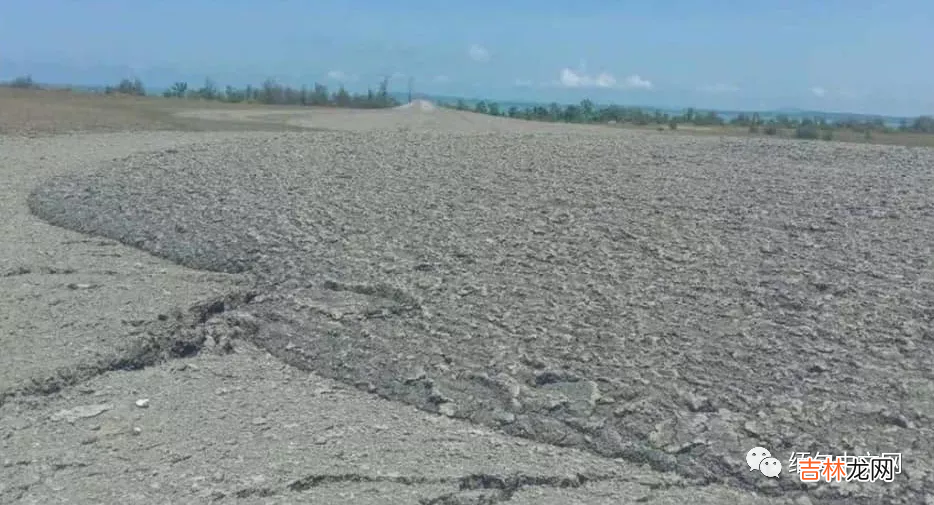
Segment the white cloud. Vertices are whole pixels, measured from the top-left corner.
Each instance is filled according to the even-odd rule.
[[[596,77],[595,82],[595,86],[603,88],[608,88],[616,86],[616,79],[611,75],[606,73],[602,73]]]
[[[576,71],[569,68],[565,68],[561,70],[559,78],[555,85],[568,88],[603,88],[607,89],[611,88],[626,89],[651,89],[653,86],[651,82],[637,75],[632,75],[627,77],[620,82],[611,74],[604,72],[597,75],[589,75],[585,71],[581,70]]]
[[[642,89],[652,89],[653,85],[649,80],[644,79],[637,75],[633,75],[626,78],[624,82],[624,87]]]
[[[533,85],[532,81],[520,79],[516,79],[514,83],[515,87],[532,87]]]
[[[827,94],[827,90],[821,87],[817,86],[811,88],[811,92],[816,96],[819,97],[823,97]]]
[[[573,88],[591,88],[595,87],[602,88],[611,88],[617,85],[616,79],[610,74],[604,72],[596,76],[592,76],[588,75],[583,72],[577,72],[568,68],[561,69],[559,80],[559,84],[564,87]]]
[[[448,76],[444,75],[438,75],[433,78],[433,82],[436,83],[447,83],[451,81],[451,80]]]
[[[327,73],[327,78],[338,81],[352,81],[356,80],[356,76],[346,74],[346,73],[340,70],[332,70]]]
[[[590,80],[588,76],[578,74],[570,69],[565,68],[561,71],[559,80],[560,84],[566,87],[582,87],[588,85]]]
[[[739,87],[731,84],[721,83],[700,87],[700,91],[708,93],[731,93],[740,91]]]
[[[468,56],[473,60],[479,62],[486,62],[490,60],[490,54],[488,50],[482,46],[478,44],[472,44],[468,49]]]

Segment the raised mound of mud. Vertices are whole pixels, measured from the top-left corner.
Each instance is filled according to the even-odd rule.
[[[412,100],[414,101],[395,107],[396,110],[413,110],[425,112],[430,112],[436,110],[437,107],[431,102],[426,100]]]
[[[32,211],[55,224],[117,239],[196,268],[257,273],[260,295],[242,309],[264,322],[250,336],[285,361],[433,411],[500,427],[509,433],[639,461],[709,482],[722,481],[767,492],[801,488],[796,476],[772,480],[748,469],[743,458],[750,447],[765,446],[786,463],[793,450],[830,453],[902,452],[904,472],[889,484],[814,485],[814,497],[847,496],[850,503],[915,496],[932,487],[934,388],[932,361],[934,190],[934,151],[827,144],[622,134],[610,131],[606,136],[518,135],[485,136],[318,133],[147,154],[116,161],[91,178],[53,180],[30,196]]]

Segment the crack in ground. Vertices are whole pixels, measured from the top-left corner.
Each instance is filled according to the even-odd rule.
[[[0,278],[4,278],[34,274],[59,275],[65,275],[78,273],[76,269],[70,268],[40,267],[36,268],[25,266],[20,266],[0,273]]]
[[[128,347],[94,363],[86,363],[57,370],[50,376],[31,379],[30,383],[20,387],[0,392],[0,408],[12,398],[17,396],[48,395],[56,393],[67,387],[81,383],[111,371],[135,371],[173,359],[191,357],[200,352],[208,336],[201,331],[196,331],[210,319],[222,313],[232,311],[250,302],[257,294],[251,290],[230,293],[201,302],[184,311],[175,308],[173,317],[161,316],[156,320],[148,322],[147,336],[131,343]]]
[[[344,483],[390,483],[406,485],[456,484],[457,491],[432,498],[419,500],[421,505],[447,505],[469,503],[463,499],[469,499],[478,504],[491,504],[509,501],[519,490],[530,487],[547,487],[563,489],[579,488],[590,482],[617,480],[622,478],[616,475],[591,475],[577,474],[566,476],[542,476],[523,474],[504,476],[482,473],[476,473],[461,477],[440,477],[434,478],[418,476],[375,476],[352,473],[345,474],[314,474],[294,481],[284,488],[279,490],[268,487],[252,487],[239,490],[232,494],[239,499],[250,497],[269,497],[288,492],[302,492],[316,487]],[[474,496],[468,496],[469,492],[488,491]],[[220,499],[227,496],[219,492],[214,499]]]
[[[523,488],[534,487],[546,487],[562,489],[579,488],[583,486],[588,482],[596,480],[612,480],[607,478],[602,479],[589,477],[582,474],[561,477],[553,476],[533,476],[522,474],[518,474],[507,477],[503,477],[487,474],[473,474],[460,479],[460,484],[457,492],[442,495],[435,498],[420,501],[420,505],[463,505],[468,503],[483,504],[492,504],[505,502],[511,500],[515,494]],[[488,493],[470,493],[477,491],[491,491]]]

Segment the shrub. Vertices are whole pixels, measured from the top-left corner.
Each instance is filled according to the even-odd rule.
[[[821,135],[821,139],[825,141],[829,141],[833,140],[833,133],[832,131],[828,129],[829,130],[824,130]]]
[[[36,83],[35,83],[30,75],[16,77],[4,85],[12,88],[27,89],[38,89],[41,87]]]
[[[769,124],[764,129],[764,133],[767,135],[775,135],[778,133],[778,129],[775,125]]]
[[[676,130],[678,126],[678,125],[677,121],[673,120],[673,119],[669,121],[668,126],[670,130]]]
[[[817,126],[813,124],[802,124],[796,128],[795,133],[795,137],[801,139],[818,139],[820,136],[820,132]]]
[[[124,79],[115,87],[111,86],[105,87],[105,94],[111,95],[112,94],[120,94],[136,96],[146,96],[145,89],[140,79],[137,78],[131,81],[130,79]]]

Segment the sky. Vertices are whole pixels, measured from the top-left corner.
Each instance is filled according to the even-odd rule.
[[[158,0],[5,0],[0,19],[0,80],[30,73],[37,81],[61,84],[96,85],[115,83],[124,77],[139,77],[149,87],[163,87],[182,79],[197,88],[208,76],[221,85],[259,84],[268,77],[290,85],[321,83],[356,90],[377,86],[382,76],[392,76],[391,89],[404,92],[411,77],[416,92],[507,101],[577,102],[586,97],[596,102],[674,108],[691,106],[727,110],[772,110],[781,108],[912,116],[934,113],[934,6],[930,0],[733,0],[604,1],[592,0],[474,0],[470,2],[343,0]]]

